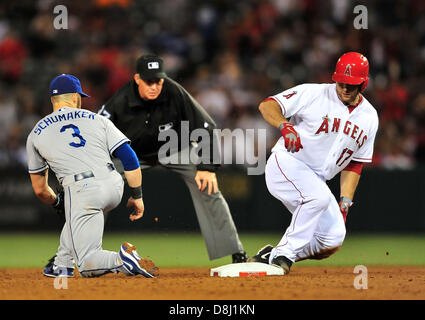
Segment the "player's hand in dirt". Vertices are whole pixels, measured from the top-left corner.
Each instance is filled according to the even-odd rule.
[[[218,192],[218,184],[216,176],[216,174],[212,172],[206,171],[197,171],[195,178],[195,180],[197,184],[199,190],[204,191],[208,186],[208,195],[212,194],[211,193],[211,192],[216,193]]]
[[[131,197],[128,200],[127,204],[127,208],[134,207],[134,211],[130,214],[129,218],[132,222],[133,221],[140,219],[143,216],[144,212],[144,203],[142,198],[136,199],[135,199]]]

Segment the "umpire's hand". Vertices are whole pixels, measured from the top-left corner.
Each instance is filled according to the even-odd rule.
[[[208,186],[208,195],[211,195],[211,192],[217,193],[218,191],[218,185],[216,175],[214,172],[206,171],[197,171],[195,178],[195,180],[197,184],[199,190],[204,191]]]

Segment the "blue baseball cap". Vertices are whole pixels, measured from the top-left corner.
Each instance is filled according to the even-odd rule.
[[[54,96],[69,93],[78,93],[83,97],[90,97],[90,96],[83,92],[81,86],[79,79],[72,75],[64,74],[63,74],[56,77],[51,81],[50,86],[50,96]]]

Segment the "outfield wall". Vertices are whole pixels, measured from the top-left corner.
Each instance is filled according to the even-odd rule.
[[[425,232],[425,169],[407,170],[386,170],[371,168],[365,168],[347,222],[347,230],[355,232]],[[143,173],[143,189],[145,201],[145,216],[134,224],[128,220],[129,209],[125,208],[126,200],[116,209],[107,216],[105,230],[154,231],[195,231],[199,230],[195,214],[188,190],[181,179],[174,173],[162,168],[155,168]],[[290,215],[280,202],[269,194],[265,185],[264,176],[247,176],[245,168],[232,168],[226,167],[218,172],[219,183],[223,194],[228,202],[238,229],[242,231],[275,231],[284,230],[290,222]],[[63,223],[50,207],[43,205],[33,194],[28,174],[21,168],[0,170],[0,230],[59,230]],[[328,184],[336,196],[339,192],[339,177]],[[52,184],[56,183],[54,175],[50,173],[50,180]],[[128,197],[126,189],[124,197]]]

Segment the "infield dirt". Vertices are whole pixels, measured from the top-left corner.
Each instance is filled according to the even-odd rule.
[[[210,268],[160,268],[160,277],[152,279],[111,274],[96,278],[82,278],[77,271],[74,278],[67,279],[67,289],[55,289],[55,279],[44,277],[40,269],[0,269],[0,299],[5,300],[125,300],[268,300],[390,300],[425,300],[425,267],[368,267],[367,276],[362,279],[367,281],[367,289],[356,289],[354,285],[356,277],[360,275],[353,272],[354,268],[348,267],[299,267],[291,269],[291,274],[284,276],[274,276],[239,278],[228,278],[210,277]],[[66,283],[56,280],[56,287],[64,287]]]

